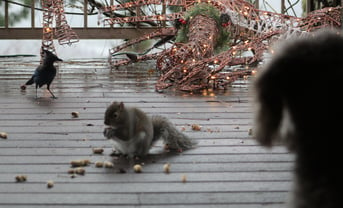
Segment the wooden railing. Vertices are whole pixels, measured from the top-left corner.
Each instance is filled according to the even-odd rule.
[[[156,30],[157,27],[115,27],[111,26],[105,27],[101,26],[97,27],[92,27],[88,25],[88,17],[91,15],[96,15],[96,13],[89,14],[87,10],[87,6],[84,6],[83,12],[79,14],[83,16],[83,25],[77,26],[73,26],[72,28],[77,34],[80,39],[130,39],[139,37],[143,34],[150,33]],[[21,4],[14,0],[1,0],[4,4],[4,11],[0,11],[0,13],[4,12],[4,26],[0,27],[0,39],[42,39],[42,25],[37,26],[35,25],[36,15],[37,10],[43,11],[41,8],[35,8],[35,4],[40,0],[32,0],[30,5],[21,5],[29,8],[31,13],[30,18],[31,19],[29,27],[10,27],[9,22],[10,17],[9,12],[9,4],[17,4],[17,5]],[[281,4],[281,11],[284,12],[285,10],[285,0],[280,0]],[[255,7],[259,8],[260,0],[255,0]],[[313,4],[314,0],[307,0],[307,5],[308,5]],[[342,4],[343,0],[336,0],[338,4]],[[88,5],[88,0],[84,0],[84,5]],[[308,6],[307,6],[307,12],[312,9]],[[110,4],[113,5],[114,0],[110,0]],[[165,9],[162,9],[161,13],[165,13]],[[162,27],[166,25],[164,24],[159,26]]]
[[[138,37],[146,33],[150,33],[156,30],[156,27],[101,27],[103,26],[95,27],[90,27],[88,24],[88,15],[96,15],[96,13],[88,14],[87,6],[85,6],[83,12],[83,25],[76,27],[72,27],[72,30],[75,31],[80,39],[130,39]],[[35,22],[36,20],[36,10],[43,10],[40,8],[35,8],[35,4],[39,0],[32,0],[30,5],[25,5],[26,7],[29,6],[31,14],[30,17],[31,21],[29,27],[11,27],[9,24],[9,19],[11,18],[9,14],[9,4],[18,4],[17,1],[0,0],[4,2],[4,26],[0,28],[0,39],[42,39],[42,25],[36,26]],[[88,5],[88,0],[84,0],[84,5],[87,5]],[[111,0],[112,4],[113,0]]]

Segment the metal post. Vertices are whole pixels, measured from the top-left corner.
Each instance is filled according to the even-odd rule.
[[[85,30],[88,26],[88,10],[87,12],[88,4],[88,0],[84,0],[84,15],[83,13],[84,17],[84,28]]]
[[[307,0],[306,3],[306,13],[308,14],[311,10],[311,0]]]
[[[284,14],[285,12],[285,0],[281,0],[281,14]]]
[[[166,16],[166,4],[165,0],[162,0],[162,15]],[[166,27],[166,21],[163,21],[162,23],[162,27]]]
[[[141,10],[139,9],[141,9],[140,5],[137,5],[136,8],[136,16],[138,20],[141,15]],[[140,26],[139,22],[137,22],[136,27],[136,28],[140,28]]]
[[[35,26],[35,0],[31,0],[31,28],[34,28]]]
[[[4,19],[5,23],[4,21],[5,25],[5,28],[8,28],[9,24],[9,20],[8,16],[9,18],[8,8],[9,10],[8,1],[5,1],[5,15]]]
[[[110,0],[110,6],[114,5],[114,0]],[[113,13],[111,10],[110,17],[113,18]],[[113,28],[113,25],[115,24],[110,24],[110,28]],[[100,11],[99,10],[99,12],[100,12]]]
[[[255,3],[255,8],[258,9],[259,9],[259,0],[255,0],[254,5]],[[343,1],[343,0],[342,0],[342,1]]]

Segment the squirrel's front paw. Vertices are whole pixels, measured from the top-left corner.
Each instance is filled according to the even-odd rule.
[[[115,130],[113,128],[109,127],[108,127],[104,129],[103,134],[105,137],[110,138],[114,136],[115,134]]]

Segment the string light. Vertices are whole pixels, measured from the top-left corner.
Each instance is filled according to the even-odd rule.
[[[72,30],[67,21],[65,15],[64,4],[64,0],[43,0],[41,1],[43,12],[43,31],[42,48],[43,48],[52,52],[55,52],[53,41],[53,37],[57,39],[60,45],[64,45],[66,44],[71,45],[71,44],[79,41],[77,34]],[[53,32],[53,19],[55,19],[55,23],[54,34]]]
[[[46,33],[49,33],[53,30],[49,27],[48,27],[44,28],[44,29]]]
[[[340,25],[341,21],[340,16],[340,8],[333,8],[311,13],[312,16],[305,18],[299,18],[255,9],[251,4],[244,0],[220,0],[216,1],[208,0],[194,0],[199,3],[203,2],[212,5],[222,13],[229,14],[231,20],[220,22],[218,28],[216,23],[208,23],[212,18],[206,17],[199,22],[199,15],[186,15],[182,12],[165,15],[125,17],[121,18],[117,17],[112,19],[111,23],[120,23],[161,20],[159,21],[179,20],[182,28],[187,27],[187,39],[192,40],[184,43],[174,43],[172,47],[164,50],[157,55],[147,55],[141,60],[145,60],[149,58],[158,57],[157,68],[161,72],[161,76],[156,86],[157,89],[163,89],[173,85],[179,89],[192,91],[201,88],[208,87],[208,83],[213,87],[222,86],[240,78],[246,79],[251,75],[256,73],[256,69],[250,69],[247,65],[253,62],[260,61],[263,53],[268,49],[273,55],[274,51],[269,49],[268,45],[270,38],[279,38],[284,32],[301,31],[311,31],[320,27]],[[218,39],[219,29],[229,32],[232,37],[237,38],[237,41],[227,41],[229,49],[213,56],[213,50]],[[146,39],[157,37],[164,37],[177,34],[175,28],[167,29],[163,28],[158,32],[151,33]],[[125,9],[125,6],[131,6],[155,4],[156,0],[139,1],[129,4],[124,4],[116,6],[110,9]],[[242,70],[235,70],[228,72],[222,72],[225,66],[243,65]],[[191,2],[181,1],[175,1],[175,4],[182,6],[188,10],[191,6]],[[251,56],[245,56],[244,52],[254,51]],[[270,24],[272,22],[278,22],[278,25]],[[124,64],[128,62],[124,61],[117,64]],[[207,84],[203,84],[205,79],[207,79]],[[169,0],[166,0],[166,4],[170,4]],[[143,39],[138,37],[137,42]],[[209,72],[215,67],[215,71]],[[177,81],[182,78],[182,82]]]

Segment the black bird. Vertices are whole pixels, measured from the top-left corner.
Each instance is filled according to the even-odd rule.
[[[43,60],[43,64],[39,65],[30,79],[21,87],[24,91],[26,89],[26,85],[32,85],[34,82],[36,85],[36,99],[37,97],[37,87],[41,88],[42,86],[46,84],[47,85],[47,89],[50,93],[52,96],[52,98],[56,99],[57,97],[52,93],[50,89],[50,85],[55,77],[56,75],[56,69],[54,65],[53,65],[55,61],[64,61],[56,56],[56,55],[49,51],[45,50],[43,50],[44,56]]]

